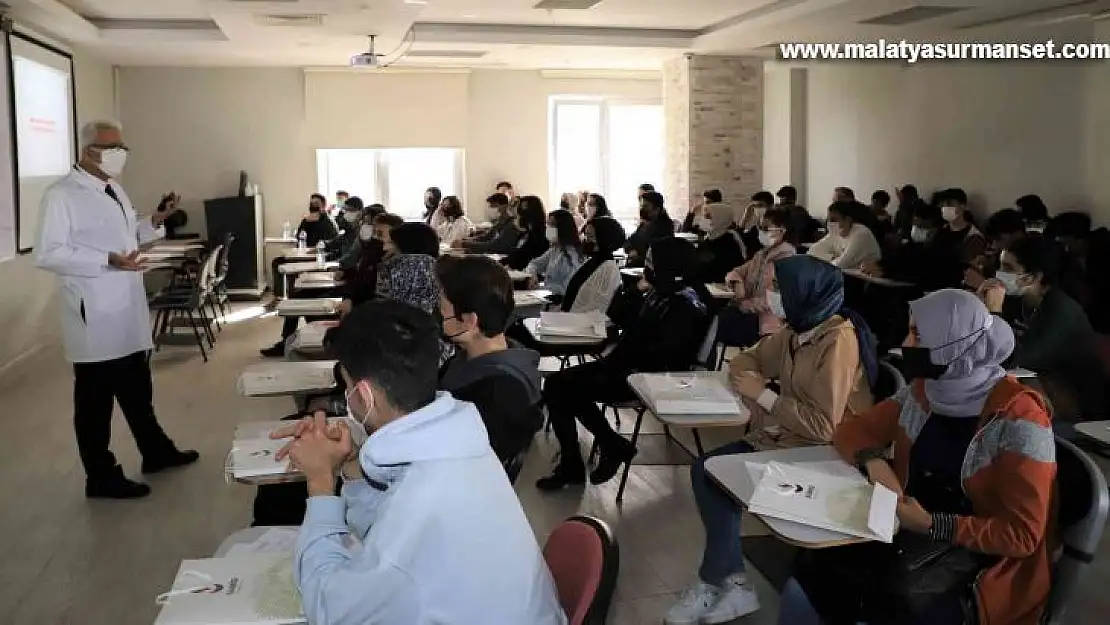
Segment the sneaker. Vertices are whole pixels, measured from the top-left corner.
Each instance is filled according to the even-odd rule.
[[[279,342],[268,348],[260,350],[261,356],[268,358],[280,358],[284,356],[285,352],[285,346],[284,341],[279,341]]]
[[[716,625],[729,622],[757,611],[760,607],[757,594],[744,577],[739,575],[732,575],[723,582],[720,591],[720,595],[715,605],[702,616],[701,623],[705,625]]]
[[[168,469],[185,466],[196,462],[199,458],[199,453],[194,450],[190,450],[180,451],[175,449],[172,453],[159,456],[148,460],[144,459],[142,465],[142,473],[147,474],[156,473]]]
[[[717,601],[721,591],[718,587],[699,580],[684,591],[678,603],[673,606],[667,613],[665,617],[665,625],[696,625],[700,623],[703,616],[711,610]]]
[[[132,481],[125,477],[121,468],[117,466],[107,474],[102,477],[94,479],[88,479],[86,483],[86,497],[92,499],[98,498],[115,499],[134,499],[148,496],[152,490],[148,485]]]

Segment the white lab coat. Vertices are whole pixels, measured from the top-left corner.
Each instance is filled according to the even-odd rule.
[[[104,362],[152,348],[150,317],[142,273],[118,270],[108,264],[109,252],[127,254],[163,236],[164,229],[155,229],[148,220],[138,220],[129,198],[119,184],[112,180],[111,185],[123,207],[105,193],[106,183],[79,168],[75,169],[48,189],[43,199],[37,259],[37,266],[59,275],[61,290],[61,318],[67,359],[74,363]]]

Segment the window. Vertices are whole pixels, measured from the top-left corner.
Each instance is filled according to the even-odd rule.
[[[637,186],[646,182],[653,184],[662,193],[664,166],[664,118],[662,104],[599,98],[587,99],[557,96],[552,98],[550,107],[551,197],[556,207],[562,193],[588,190],[605,195],[611,210],[620,221],[634,224],[638,219]]]
[[[391,212],[410,220],[422,220],[424,211],[423,199],[425,189],[434,186],[440,188],[444,196],[453,195],[461,196],[463,191],[463,150],[450,148],[399,148],[395,149],[317,149],[317,161],[319,190],[331,199],[340,189],[359,197],[368,205],[375,202],[383,204]]]

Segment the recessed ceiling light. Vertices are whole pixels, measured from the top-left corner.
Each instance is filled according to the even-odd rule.
[[[478,15],[471,13],[465,13],[467,14],[462,14],[462,18],[467,19],[476,19]]]
[[[420,5],[420,6],[429,4],[428,0],[404,0],[404,4],[411,5]]]

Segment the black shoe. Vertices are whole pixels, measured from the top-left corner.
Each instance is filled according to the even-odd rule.
[[[132,481],[125,477],[118,465],[113,471],[104,477],[87,479],[86,486],[86,498],[127,499],[134,499],[148,496],[152,490],[148,485]]]
[[[591,484],[598,485],[610,481],[618,472],[621,466],[632,461],[639,450],[625,439],[620,438],[620,443],[615,443],[610,449],[603,445],[599,447],[599,460],[594,470],[590,475]]]
[[[195,462],[199,459],[199,452],[192,450],[179,451],[175,449],[172,452],[149,459],[144,459],[142,465],[142,473],[147,474],[156,473],[167,469],[179,467],[191,464]]]
[[[285,356],[285,345],[283,340],[268,348],[260,350],[261,356],[269,358],[279,358]]]
[[[572,486],[583,485],[585,482],[585,468],[569,469],[559,464],[550,476],[538,479],[535,486],[542,491],[555,491],[560,490],[567,486]]]

